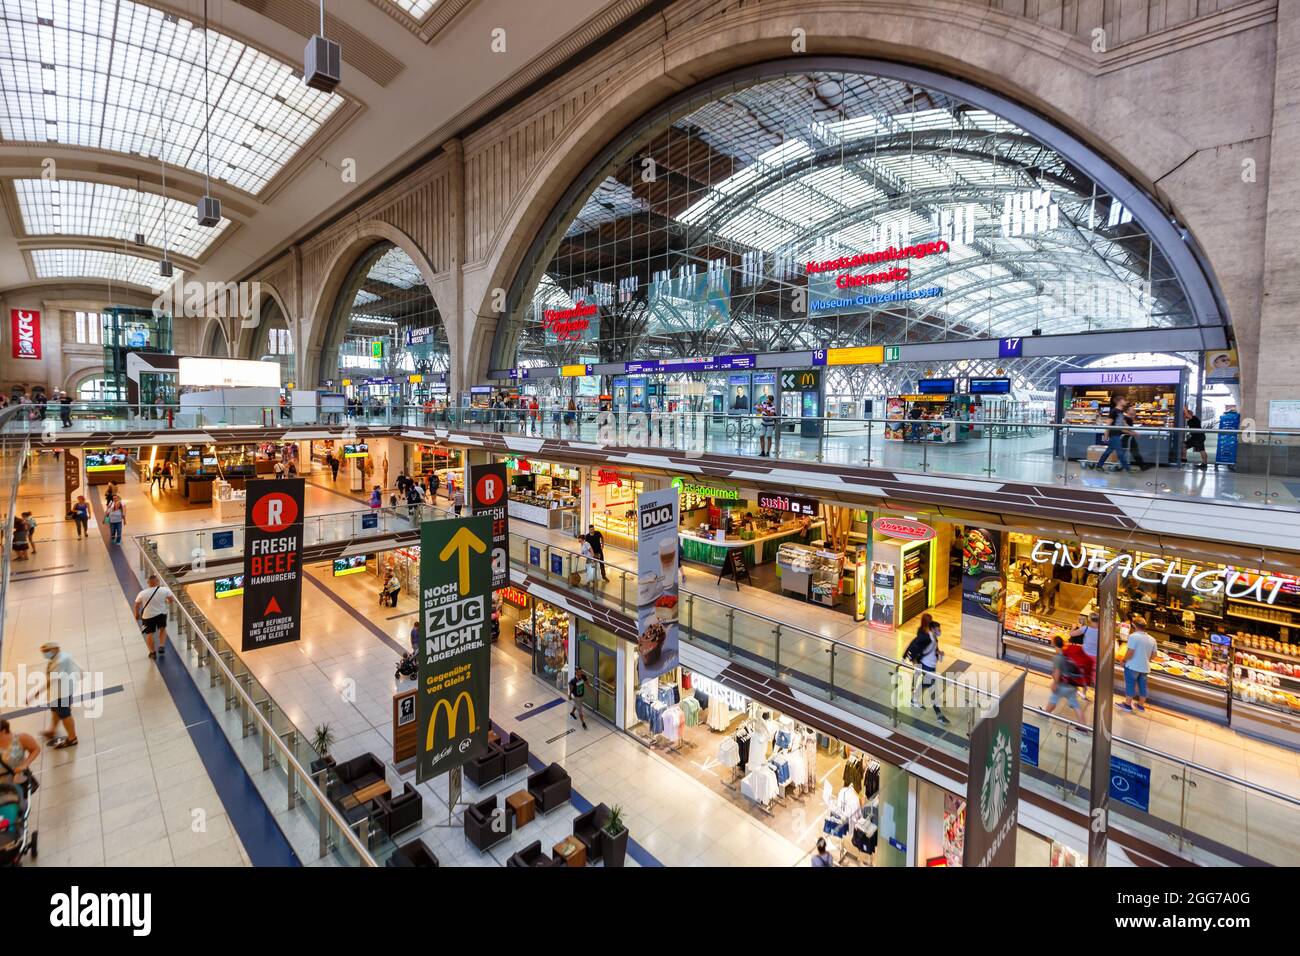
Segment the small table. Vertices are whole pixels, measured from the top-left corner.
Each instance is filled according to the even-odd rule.
[[[387,797],[392,793],[386,781],[380,781],[357,790],[342,799],[340,803],[344,810],[348,810],[367,803],[382,796]]]
[[[586,867],[586,846],[574,836],[570,835],[553,847],[552,855],[555,860],[563,862],[567,867],[579,868]]]
[[[500,743],[500,736],[493,730],[489,730],[488,735],[488,739],[489,745],[495,745]]]
[[[510,795],[506,799],[506,806],[508,810],[514,817],[516,830],[521,828],[535,819],[535,800],[529,791],[523,790]]]

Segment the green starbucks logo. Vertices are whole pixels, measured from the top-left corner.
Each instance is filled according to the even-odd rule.
[[[1012,763],[1011,739],[1006,730],[999,725],[996,731],[986,764],[985,773],[980,796],[980,807],[981,819],[986,831],[993,832],[1005,812],[1011,787]]]

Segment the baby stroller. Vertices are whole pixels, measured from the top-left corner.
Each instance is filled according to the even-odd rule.
[[[35,830],[29,830],[28,821],[30,802],[27,798],[25,785],[20,785],[9,782],[0,782],[0,866],[18,866],[25,854],[29,853],[34,861],[37,857],[37,834]]]
[[[394,679],[416,679],[418,675],[418,665],[415,652],[410,652],[402,657],[399,661],[396,668]]]

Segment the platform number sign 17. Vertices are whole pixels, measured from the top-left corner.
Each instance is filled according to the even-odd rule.
[[[1006,358],[1021,357],[1023,353],[1023,338],[1018,337],[1014,338],[1002,338],[999,342],[999,358]]]

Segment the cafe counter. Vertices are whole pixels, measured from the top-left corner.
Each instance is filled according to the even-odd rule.
[[[769,533],[744,536],[728,536],[720,540],[715,537],[705,537],[703,532],[698,532],[692,529],[683,529],[680,533],[683,557],[687,560],[716,567],[723,567],[728,550],[740,549],[747,566],[753,566],[774,561],[781,544],[799,540],[801,536],[800,528],[796,525]],[[812,523],[809,537],[813,541],[819,537],[823,522],[819,520]]]

